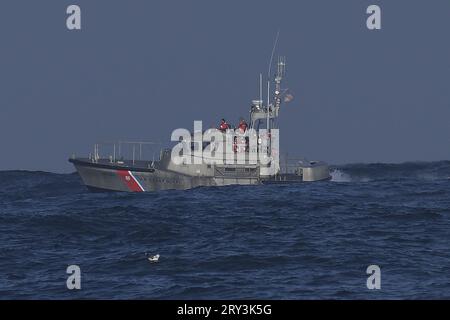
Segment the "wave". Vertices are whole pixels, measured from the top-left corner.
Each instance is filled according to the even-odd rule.
[[[7,193],[11,200],[19,200],[43,197],[49,197],[83,192],[87,190],[83,185],[80,178],[77,173],[64,174],[39,171],[15,170],[11,170],[7,171],[0,171],[0,181],[3,181],[0,185],[0,196]]]
[[[416,162],[394,163],[371,163],[367,164],[363,163],[349,164],[337,166],[334,166],[331,172],[332,181],[337,182],[365,182],[383,180],[423,180],[427,181],[446,180],[450,179],[450,161],[438,161],[436,162]]]
[[[331,176],[331,181],[336,182],[350,182],[352,181],[351,176],[344,172],[340,170],[335,168],[336,169],[331,170],[330,174]]]

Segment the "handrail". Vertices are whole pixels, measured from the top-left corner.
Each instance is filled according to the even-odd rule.
[[[132,150],[132,161],[134,165],[136,158],[136,146],[139,146],[139,158],[136,160],[142,160],[142,145],[163,145],[159,142],[145,141],[126,141],[119,140],[117,141],[107,141],[99,142],[94,144],[94,153],[93,158],[90,154],[90,158],[93,162],[97,162],[100,158],[100,153],[99,146],[103,146],[108,145],[113,148],[113,152],[109,156],[110,162],[115,163],[117,158],[122,158],[122,145],[131,145],[133,149]],[[118,152],[116,152],[116,146],[118,146]],[[155,156],[153,151],[153,158]]]

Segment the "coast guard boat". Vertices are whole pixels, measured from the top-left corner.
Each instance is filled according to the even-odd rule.
[[[280,159],[278,144],[279,131],[277,122],[282,102],[289,102],[293,97],[280,85],[285,73],[286,61],[281,56],[278,60],[276,75],[273,80],[275,89],[271,95],[270,90],[271,81],[267,80],[267,100],[265,104],[262,99],[262,78],[260,74],[260,96],[258,100],[253,100],[250,109],[248,126],[242,118],[241,123],[246,124],[236,129],[220,127],[213,132],[194,131],[192,135],[179,140],[177,152],[172,149],[161,149],[158,159],[144,160],[141,155],[144,142],[119,142],[113,144],[111,154],[100,156],[99,144],[94,145],[94,152],[87,157],[72,156],[69,160],[75,167],[85,185],[92,191],[114,191],[141,192],[171,189],[186,189],[205,186],[246,185],[310,182],[330,179],[330,168],[325,162],[300,159]],[[132,145],[133,156],[125,159],[122,155],[123,144]],[[207,141],[195,139],[207,135],[216,137]],[[136,147],[139,151],[136,158]],[[223,140],[217,139],[223,136]]]

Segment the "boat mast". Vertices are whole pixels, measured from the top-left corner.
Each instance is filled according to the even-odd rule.
[[[267,124],[266,129],[267,127],[267,133],[269,133],[270,127],[270,80],[268,80],[267,83],[267,104],[266,108],[267,116]]]
[[[278,29],[277,33],[272,50],[269,65],[267,81],[267,104],[266,108],[267,116],[267,130],[269,133],[270,127],[270,88],[271,68],[274,55],[277,45],[279,37],[280,31]]]
[[[260,73],[260,77],[259,81],[260,87],[260,98],[259,100],[261,105],[263,103],[263,99],[262,88],[262,73]]]
[[[277,69],[277,73],[275,79],[275,109],[279,110],[281,103],[281,81],[283,78],[285,74],[286,65],[286,61],[285,57],[279,56],[281,57],[278,57]]]

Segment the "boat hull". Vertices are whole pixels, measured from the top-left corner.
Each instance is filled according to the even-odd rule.
[[[246,185],[259,184],[260,180],[258,176],[252,175],[239,176],[226,174],[227,175],[194,176],[165,169],[120,166],[109,164],[101,164],[95,163],[85,160],[70,159],[69,161],[73,163],[84,184],[92,191],[112,191],[135,192],[142,192],[172,189],[184,190],[204,186]]]
[[[281,173],[275,176],[265,177],[259,175],[259,167],[254,166],[216,167],[200,170],[185,169],[183,173],[172,170],[158,163],[142,162],[135,164],[119,164],[106,161],[94,162],[88,159],[68,159],[75,167],[83,182],[91,191],[98,192],[110,191],[129,192],[147,192],[172,189],[182,190],[200,187],[235,185],[278,184],[291,183],[296,183],[308,181],[315,181],[330,180],[328,164],[322,163],[300,167],[301,174]]]

